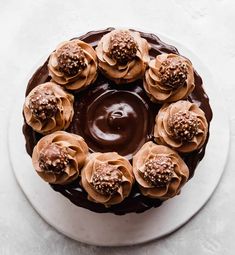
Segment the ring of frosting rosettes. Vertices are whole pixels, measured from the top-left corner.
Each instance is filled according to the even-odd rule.
[[[186,100],[195,87],[193,66],[189,60],[179,55],[173,54],[162,54],[151,60],[149,56],[150,45],[139,33],[128,30],[113,30],[102,37],[95,49],[89,44],[77,39],[61,43],[50,56],[48,66],[51,81],[37,86],[26,97],[24,105],[24,116],[27,123],[35,131],[44,135],[38,142],[33,151],[32,159],[34,167],[39,176],[49,183],[65,185],[80,177],[80,184],[87,193],[87,198],[91,201],[109,206],[120,203],[130,194],[133,185],[136,180],[142,195],[150,197],[165,200],[179,194],[181,187],[187,182],[189,175],[189,169],[178,153],[188,153],[200,149],[206,141],[208,129],[207,121],[204,113],[197,105]],[[147,94],[153,102],[163,104],[156,117],[154,131],[154,141],[146,142],[133,158],[133,166],[127,159],[116,152],[100,153],[89,153],[87,144],[82,137],[65,131],[71,122],[74,114],[73,106],[74,98],[68,91],[77,91],[94,83],[98,74],[98,70],[117,84],[129,83],[138,79],[143,79],[143,85]]]

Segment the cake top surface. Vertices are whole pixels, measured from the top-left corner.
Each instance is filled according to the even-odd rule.
[[[55,180],[60,186],[54,188],[65,192],[67,184],[74,183],[81,178],[80,187],[88,193],[89,207],[101,211],[101,207],[89,204],[94,202],[103,204],[107,209],[120,204],[120,208],[125,212],[129,210],[127,205],[122,206],[123,202],[131,198],[133,191],[137,189],[140,196],[149,197],[157,202],[167,199],[175,195],[193,173],[198,160],[191,161],[192,157],[200,159],[204,153],[208,127],[207,123],[211,118],[211,111],[202,86],[202,80],[193,68],[192,63],[186,58],[180,55],[175,48],[162,42],[155,35],[126,29],[111,29],[90,32],[80,37],[59,44],[48,60],[30,80],[26,93],[27,97],[24,107],[24,113],[26,122],[25,133],[27,144],[27,150],[31,154],[33,149],[39,151],[34,158],[37,166],[37,171],[47,173],[39,175],[46,180]],[[67,134],[75,134],[80,142],[76,145],[78,149],[72,152]],[[159,152],[159,145],[173,150],[174,157]],[[118,160],[104,159],[108,154],[113,152],[118,153]],[[166,190],[178,179],[175,193],[170,193]],[[79,164],[73,165],[70,156],[74,159],[79,157],[84,148],[83,158],[78,160]],[[42,147],[35,144],[40,140],[43,145],[45,139],[51,141],[49,145]],[[51,135],[59,138],[59,145],[48,137]],[[148,149],[151,156],[148,160],[146,144],[153,143]],[[49,82],[52,89],[48,92],[44,84]],[[178,161],[184,170],[180,172],[176,166]],[[145,155],[142,164],[138,155]],[[48,176],[51,172],[55,177]],[[103,162],[99,167],[99,160]],[[80,196],[79,203],[83,203]],[[93,162],[91,167],[86,167]],[[200,110],[197,103],[200,102]],[[136,211],[135,206],[131,210]],[[33,134],[33,139],[29,141]]]

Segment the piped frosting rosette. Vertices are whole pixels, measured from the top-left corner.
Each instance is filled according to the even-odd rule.
[[[104,74],[106,76],[118,84],[123,83],[128,83],[136,80],[143,77],[147,64],[149,60],[149,56],[148,52],[150,48],[149,44],[145,39],[141,37],[139,33],[128,30],[121,30],[117,29],[108,33],[101,38],[96,49],[98,59],[98,63],[99,67]]]
[[[177,195],[180,191],[182,187],[188,179],[189,175],[189,171],[187,166],[178,154],[178,153],[166,146],[161,145],[157,145],[150,141],[150,142],[145,143],[142,147],[133,158],[133,170],[136,180],[139,185],[142,194],[149,197],[164,200],[168,199]]]
[[[81,184],[88,194],[88,199],[94,202],[103,204],[107,207],[122,202],[129,194],[131,190],[134,180],[133,172],[132,171],[132,167],[128,160],[121,156],[115,152],[110,152],[106,153],[94,153],[90,155],[81,173]]]
[[[52,82],[47,82],[36,87],[29,93],[25,100],[23,110],[25,119],[28,125],[32,127],[36,132],[43,134],[48,134],[58,130],[63,130],[67,128],[70,124],[72,120],[74,112],[73,107],[74,98],[71,94],[64,91],[62,87]]]
[[[53,80],[59,84],[71,90],[76,90],[89,85],[95,81],[97,77],[97,58],[96,53],[92,46],[78,39],[72,39],[74,40],[64,42],[58,45],[56,49],[50,56],[48,64],[49,73]]]
[[[88,153],[88,147],[83,138],[77,135],[65,132],[66,131],[57,131],[40,139],[36,146],[34,148],[32,158],[33,165],[35,169],[38,174],[43,180],[52,184],[59,184],[64,185],[69,183],[76,179],[80,175],[80,171],[84,164]]]
[[[192,64],[189,60],[179,55],[173,54],[168,54],[164,53],[159,55],[154,59],[149,62],[149,66],[145,73],[144,83],[144,87],[151,100],[155,102],[165,103],[166,102],[171,102],[186,98],[193,90],[195,86],[194,79],[194,72]]]
[[[186,153],[191,152],[195,150],[200,149],[205,142],[207,137],[208,129],[208,124],[204,112],[194,103],[188,102],[190,101],[181,100],[174,103],[168,104],[164,104],[158,113],[156,117],[156,121],[154,129],[154,135],[155,139],[158,144],[166,145],[180,152]]]

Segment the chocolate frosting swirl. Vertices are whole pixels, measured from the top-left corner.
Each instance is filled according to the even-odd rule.
[[[175,195],[179,194],[181,187],[187,182],[189,175],[189,171],[187,166],[178,154],[178,153],[171,149],[166,146],[161,145],[157,145],[150,141],[144,144],[143,146],[133,158],[133,170],[135,178],[139,185],[141,191],[143,195],[153,198],[157,198],[163,200],[165,200],[175,196]],[[157,156],[164,157],[171,161],[174,170],[173,171],[170,180],[163,185],[156,186],[151,183],[144,178],[144,173],[146,164],[150,160],[155,158]]]
[[[132,167],[128,160],[121,156],[115,152],[109,152],[107,153],[92,153],[89,157],[84,167],[81,172],[81,184],[88,194],[88,199],[94,202],[103,204],[107,207],[121,202],[130,194],[131,190],[134,180],[133,172],[132,171]],[[120,178],[118,189],[113,193],[108,194],[107,192],[101,192],[95,188],[94,181],[94,177],[99,169],[108,166],[114,167],[119,171],[115,174]],[[105,179],[105,177],[102,178]]]
[[[46,82],[46,83],[39,85],[32,90],[28,95],[25,100],[24,104],[23,109],[24,116],[27,123],[29,125],[37,132],[43,134],[48,134],[58,130],[62,130],[67,128],[70,124],[72,120],[74,112],[73,108],[74,96],[69,93],[65,92],[60,86],[52,82]]]
[[[54,81],[70,90],[76,90],[89,85],[95,81],[97,77],[97,58],[96,53],[92,46],[78,39],[74,39],[70,41],[66,41],[58,45],[56,49],[50,56],[48,64],[49,74]],[[65,56],[73,54],[68,51],[76,51],[81,55],[78,64],[76,61],[73,65],[75,71],[69,73],[62,69],[61,68],[59,59],[63,48],[67,49],[68,53],[64,52]],[[67,62],[73,62],[72,56]],[[73,47],[73,50],[69,49]]]
[[[146,40],[140,37],[140,33],[127,30],[118,30],[116,29],[104,35],[99,42],[96,48],[97,55],[98,59],[98,63],[99,67],[104,74],[105,75],[116,83],[118,84],[123,83],[127,83],[132,82],[142,77],[144,74],[149,58],[148,51],[149,53],[150,46]],[[125,63],[121,63],[111,55],[110,51],[111,39],[114,36],[119,33],[128,33],[134,40],[137,45],[137,51],[134,57]]]
[[[36,146],[34,148],[32,156],[32,162],[35,169],[38,174],[43,180],[52,184],[59,184],[64,185],[69,183],[76,179],[79,175],[80,171],[84,164],[88,153],[88,147],[82,137],[74,134],[68,133],[64,131],[58,131],[51,134],[47,135],[40,139]]]
[[[161,103],[170,102],[176,101],[187,97],[193,90],[195,86],[194,79],[194,72],[192,64],[189,60],[179,55],[173,54],[168,54],[164,53],[159,55],[154,59],[149,62],[149,66],[145,73],[144,86],[145,89],[152,101]]]
[[[205,142],[207,137],[208,129],[208,124],[204,112],[194,103],[188,102],[190,101],[181,100],[174,103],[168,104],[164,104],[157,114],[155,121],[156,123],[154,129],[154,136],[157,143],[160,144],[169,146],[179,152],[188,153],[186,152],[191,152],[195,150],[200,149]],[[175,135],[175,128],[176,128],[181,125],[174,122],[174,125],[178,125],[175,127],[172,124],[172,119],[177,119],[178,115],[182,115],[192,115],[192,119],[194,120],[196,116],[197,121],[196,126],[196,133],[193,127],[191,128],[191,132],[193,131],[192,136],[188,139],[181,139]],[[182,134],[188,135],[190,131],[189,126],[190,123],[185,123],[183,127]],[[195,121],[191,121],[193,124],[195,126],[194,122]]]

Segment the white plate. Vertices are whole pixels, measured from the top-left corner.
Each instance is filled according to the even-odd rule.
[[[159,36],[162,40],[171,44],[177,47],[180,53],[188,57],[193,63],[196,69],[203,78],[206,90],[210,98],[210,103],[212,107],[214,116],[210,128],[210,137],[206,151],[206,155],[196,170],[194,178],[187,183],[179,196],[165,202],[161,207],[151,209],[141,214],[137,214],[133,213],[122,216],[118,216],[108,213],[102,214],[91,212],[85,209],[77,207],[59,193],[52,190],[49,185],[41,180],[33,169],[30,158],[25,151],[25,143],[22,131],[23,118],[22,117],[22,108],[27,81],[19,87],[15,104],[9,124],[9,153],[14,173],[19,184],[32,205],[44,220],[60,232],[73,239],[86,243],[102,246],[120,246],[137,244],[159,238],[172,232],[190,220],[209,199],[216,187],[224,170],[229,148],[229,124],[228,119],[225,113],[221,108],[221,97],[216,90],[216,85],[212,79],[211,75],[207,69],[195,55],[180,44],[163,36]]]

